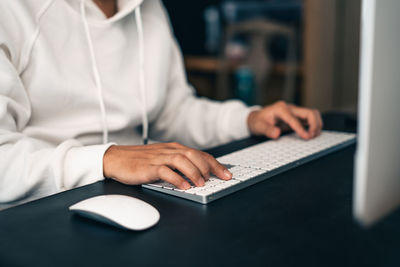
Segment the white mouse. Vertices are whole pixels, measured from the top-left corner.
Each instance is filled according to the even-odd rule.
[[[160,215],[158,211],[151,205],[141,200],[129,196],[121,195],[102,195],[94,197],[79,202],[69,207],[69,210],[73,211],[83,216],[103,222],[112,225],[125,229],[134,230],[144,230],[153,226],[159,221]]]

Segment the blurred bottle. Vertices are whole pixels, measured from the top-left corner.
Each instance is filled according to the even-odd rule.
[[[220,45],[220,37],[221,33],[220,24],[220,16],[218,8],[214,6],[209,6],[211,7],[206,8],[204,12],[205,27],[205,32],[206,36],[205,45],[206,50],[210,53],[213,54],[217,53]]]
[[[254,74],[252,70],[248,67],[246,66],[240,66],[235,72],[235,79],[236,83],[235,90],[235,94],[236,98],[240,99],[248,105],[254,105],[255,101],[255,93]]]

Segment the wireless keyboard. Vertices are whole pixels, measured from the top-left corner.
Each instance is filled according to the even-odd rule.
[[[192,187],[187,190],[182,190],[169,183],[162,181],[150,184],[142,185],[145,188],[154,190],[183,198],[205,204],[259,182],[285,171],[355,143],[356,139],[356,134],[328,131],[324,131],[317,137],[310,140],[301,140],[295,133],[283,136],[276,140],[269,140],[264,142],[217,158],[218,161],[226,166],[231,172],[233,176],[231,180],[225,181],[213,176],[207,181],[203,187],[196,187],[187,179],[191,183]]]

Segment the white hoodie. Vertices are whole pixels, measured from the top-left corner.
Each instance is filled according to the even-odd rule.
[[[102,161],[104,153],[111,144],[142,144],[146,134],[147,120],[149,124],[149,138],[160,141],[177,141],[196,148],[210,147],[250,135],[245,123],[250,109],[235,100],[221,103],[195,97],[193,90],[187,83],[180,51],[175,40],[164,8],[158,0],[119,0],[119,13],[108,20],[92,0],[0,0],[0,207],[37,198],[104,179]],[[139,128],[144,127],[143,138]]]

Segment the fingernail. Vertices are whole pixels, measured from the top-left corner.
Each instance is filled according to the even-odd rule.
[[[205,180],[204,179],[200,179],[199,181],[199,185],[202,186],[206,185],[205,184]]]
[[[183,182],[182,185],[181,185],[184,190],[186,190],[190,188],[191,187],[189,183],[185,182]]]
[[[231,179],[232,177],[232,173],[226,169],[224,170],[224,174],[227,179]]]

